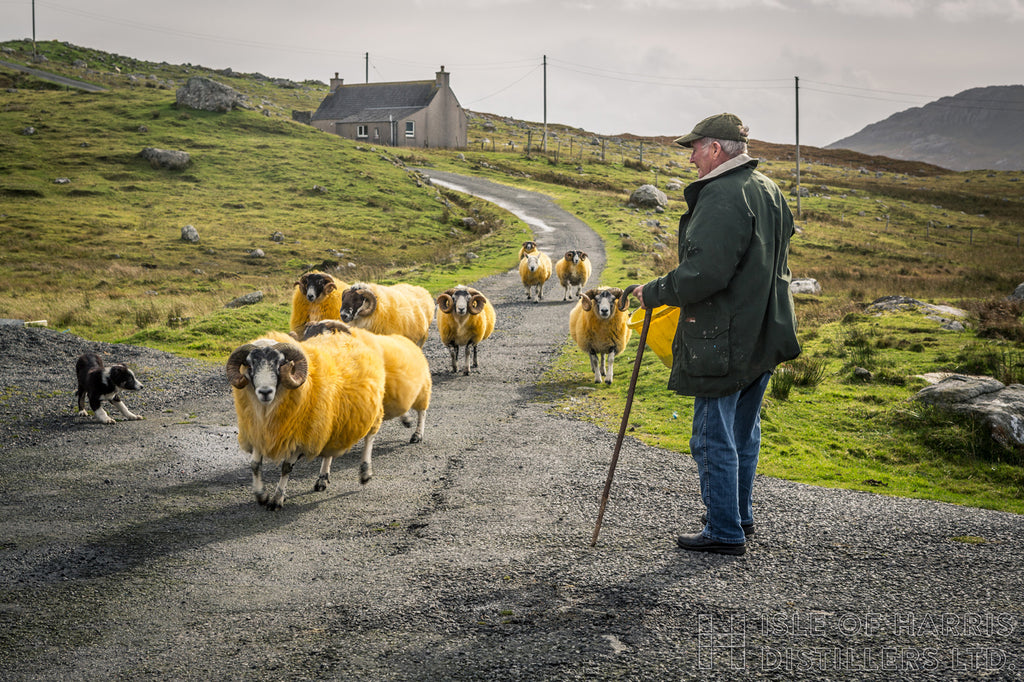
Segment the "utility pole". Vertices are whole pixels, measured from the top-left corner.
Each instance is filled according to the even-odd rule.
[[[367,51],[365,54],[365,83],[368,84],[369,80],[368,72],[369,68],[369,54]]]
[[[543,57],[543,119],[544,127],[542,148],[544,153],[546,153],[547,146],[547,69],[546,54]]]
[[[796,139],[795,149],[796,153],[796,186],[797,208],[797,219],[802,218],[801,209],[801,191],[800,168],[800,153],[799,130],[799,77],[795,75],[795,106],[796,128],[795,127]]]
[[[32,0],[32,31],[33,53],[33,57],[37,57],[36,36],[35,6],[35,0]]]

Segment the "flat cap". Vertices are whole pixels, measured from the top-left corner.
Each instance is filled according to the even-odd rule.
[[[690,147],[695,140],[706,138],[747,142],[746,129],[739,117],[730,113],[722,113],[707,117],[694,126],[692,132],[675,140],[675,143],[685,147]]]

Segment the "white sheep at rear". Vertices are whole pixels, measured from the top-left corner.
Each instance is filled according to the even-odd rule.
[[[614,358],[624,350],[631,336],[631,330],[628,325],[628,296],[624,294],[622,289],[610,287],[601,287],[585,291],[570,314],[570,331],[572,338],[581,350],[589,355],[595,383],[613,383]]]
[[[536,302],[542,300],[544,287],[552,272],[552,264],[549,256],[538,250],[525,255],[519,262],[518,269],[528,300],[532,299]]]
[[[314,489],[322,492],[328,485],[332,459],[342,455],[361,439],[372,436],[379,430],[384,415],[385,366],[378,350],[348,334],[321,335],[300,343],[285,335],[270,331],[267,336],[239,347],[231,353],[226,363],[226,375],[232,387],[238,425],[238,441],[241,449],[251,455],[252,489],[257,501],[274,511],[284,504],[290,472],[302,456],[321,458],[321,468]],[[264,459],[281,463],[281,476],[273,495],[265,493],[261,472]],[[362,467],[369,468],[365,449]]]
[[[379,334],[400,334],[408,338],[422,348],[429,336],[429,328],[434,316],[435,303],[432,295],[425,288],[401,282],[391,286],[360,282],[352,285],[342,295],[342,304],[339,317],[343,322]]]
[[[459,285],[438,295],[437,300],[438,311],[437,324],[442,344],[449,349],[453,374],[458,371],[457,366],[460,348],[464,348],[463,367],[462,373],[468,376],[470,372],[470,352],[472,352],[472,367],[477,369],[477,345],[492,334],[495,326],[496,316],[494,307],[480,291],[463,285]]]

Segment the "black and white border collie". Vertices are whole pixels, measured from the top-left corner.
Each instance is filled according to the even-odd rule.
[[[76,371],[78,383],[77,394],[79,416],[87,416],[85,401],[86,397],[97,421],[106,424],[116,423],[101,406],[104,399],[116,407],[128,420],[140,420],[142,417],[132,413],[122,401],[119,394],[120,390],[139,390],[144,388],[129,368],[122,364],[115,364],[105,368],[100,357],[94,353],[86,353],[77,358]]]

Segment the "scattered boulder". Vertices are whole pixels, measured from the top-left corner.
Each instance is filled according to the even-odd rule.
[[[801,294],[820,295],[822,291],[820,284],[816,279],[810,278],[792,279],[790,289],[793,294]]]
[[[1008,298],[1011,300],[1024,300],[1024,283],[1022,283],[1017,286],[1012,294]]]
[[[919,310],[927,314],[929,318],[940,322],[945,327],[948,323],[950,328],[954,327],[952,318],[966,318],[968,315],[967,311],[950,306],[929,304],[912,298],[901,296],[886,296],[875,300],[867,308],[867,313],[875,313]],[[964,329],[961,322],[960,330]]]
[[[668,204],[668,199],[664,192],[649,183],[641,186],[632,192],[627,203],[627,207],[653,209],[660,208],[664,209]]]
[[[236,308],[256,304],[263,300],[263,295],[261,291],[255,291],[248,294],[238,297],[227,303],[225,307],[230,308]]]
[[[204,77],[190,77],[184,86],[178,89],[176,93],[176,106],[200,110],[218,112],[227,112],[237,108],[246,109],[251,108],[243,94],[228,86]]]
[[[200,239],[198,232],[194,226],[189,224],[181,228],[181,240],[190,243],[195,244],[199,243]]]
[[[920,390],[913,399],[952,413],[972,416],[985,424],[994,440],[1004,447],[1012,449],[1024,449],[1024,384],[1012,384],[1007,386],[993,378],[953,374],[932,385]]]
[[[142,150],[139,155],[149,161],[152,167],[156,169],[179,170],[185,169],[190,163],[190,156],[187,152],[175,150],[167,150],[151,147],[147,147]]]
[[[247,254],[248,257],[256,259],[261,259],[265,257],[265,252],[259,248],[255,248],[250,250]]]

